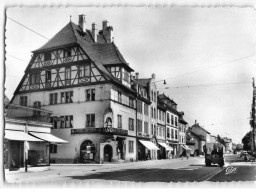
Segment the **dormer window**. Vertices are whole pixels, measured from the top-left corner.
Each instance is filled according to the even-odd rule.
[[[130,83],[130,76],[128,72],[124,69],[123,72],[123,80],[129,83]]]
[[[51,60],[51,52],[45,52],[44,56],[45,60],[46,61]]]
[[[71,49],[69,48],[70,49],[65,49],[64,52],[64,58],[72,56],[71,55]]]

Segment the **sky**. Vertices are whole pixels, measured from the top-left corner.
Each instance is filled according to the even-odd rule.
[[[113,28],[114,41],[128,63],[138,73],[140,78],[149,78],[154,72],[157,81],[165,79],[168,84],[164,85],[161,81],[157,83],[159,93],[165,93],[178,104],[178,110],[185,112],[184,119],[192,126],[196,121],[214,135],[228,136],[238,143],[250,129],[249,121],[252,99],[252,77],[256,77],[256,54],[255,50],[256,26],[256,14],[254,8],[229,8],[217,7],[213,8],[171,7],[161,8],[135,7],[99,7],[47,8],[16,8],[7,8],[7,11],[6,30],[6,67],[6,77],[5,82],[6,94],[10,100],[14,91],[22,78],[26,67],[31,58],[31,51],[35,50],[45,44],[48,40],[12,21],[11,18],[50,39],[70,21],[70,15],[73,22],[78,23],[78,14],[85,14],[87,29],[91,29],[91,25],[94,21],[98,30],[102,30],[102,21],[107,19]],[[212,84],[219,84],[210,86]]]

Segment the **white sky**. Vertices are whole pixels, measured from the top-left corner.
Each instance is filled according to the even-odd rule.
[[[96,22],[98,29],[102,29],[102,20],[107,19],[113,27],[113,35],[116,44],[126,60],[135,71],[140,73],[139,78],[150,77],[152,73],[156,73],[156,80],[166,79],[168,90],[159,82],[158,85],[160,93],[164,92],[178,104],[178,110],[185,112],[185,118],[192,126],[195,120],[214,135],[228,136],[237,142],[250,130],[249,119],[252,100],[252,89],[251,78],[256,76],[255,53],[256,17],[255,10],[251,8],[191,8],[187,7],[163,8],[101,8],[8,8],[6,16],[15,20],[49,38],[53,36],[68,23],[72,14],[72,21],[77,23],[79,14],[86,14],[87,28],[91,29],[92,22]],[[5,85],[7,96],[11,99],[12,95],[23,75],[27,64],[8,55],[14,56],[28,62],[31,57],[31,52],[44,44],[46,40],[12,21],[6,19],[6,81]],[[218,83],[235,83],[237,82],[250,82],[245,84],[184,88],[172,88],[170,87]]]

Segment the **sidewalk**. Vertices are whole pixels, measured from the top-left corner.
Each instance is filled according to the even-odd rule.
[[[139,161],[119,163],[114,163],[94,164],[52,164],[49,166],[48,166],[46,170],[40,170],[41,174],[43,172],[56,170],[60,168],[64,170],[72,169],[77,170],[81,169],[81,167],[84,167],[85,170],[99,170],[108,169],[119,168],[135,166],[141,166],[145,167],[147,166],[151,166],[155,164],[164,163],[177,163],[183,161],[191,161],[199,159],[199,157],[191,157],[188,159],[184,158],[182,161],[181,158],[173,159],[150,160],[144,161]],[[9,170],[5,172],[5,175],[16,174],[23,174],[35,172],[39,172],[39,170],[35,171],[37,170],[33,168],[28,168],[28,172],[22,171],[9,171]]]
[[[157,160],[157,159],[142,161],[125,162],[120,163],[116,162],[111,163],[95,164],[85,164],[81,163],[77,164],[51,164],[51,166],[112,166],[119,165],[117,166],[122,165],[131,165],[148,164],[157,163],[163,161],[178,162],[182,160],[181,158],[177,158],[173,159],[165,159]],[[197,159],[201,157],[190,157],[189,159],[185,158],[183,158],[184,161],[187,160]]]

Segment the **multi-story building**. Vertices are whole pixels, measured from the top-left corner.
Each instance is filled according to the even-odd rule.
[[[179,136],[178,134],[179,139],[178,152],[179,155],[182,154],[183,150],[190,150],[189,147],[186,146],[186,126],[188,123],[184,120],[183,115],[184,117],[184,112],[180,112],[179,117],[179,134],[178,132]]]
[[[158,131],[157,137],[160,150],[159,153],[160,151],[159,157],[160,159],[164,159],[168,158],[168,152],[174,151],[173,150],[173,148],[169,147],[166,143],[166,109],[163,102],[158,99],[157,112],[157,133]]]
[[[138,96],[137,101],[137,133],[138,141],[139,159],[158,159],[158,153],[159,148],[156,146],[158,142],[157,137],[157,91],[155,81],[155,74],[152,74],[152,78],[139,78],[138,73],[136,75],[134,82],[137,87]]]
[[[210,132],[209,132],[197,123],[197,121],[195,121],[195,124],[191,126],[191,132],[199,138],[198,140],[198,144],[196,149],[198,154],[201,155],[204,153],[203,150],[203,146],[207,144],[205,143],[210,143],[211,139],[210,141]]]
[[[5,171],[23,170],[27,171],[28,167],[33,170],[33,167],[37,167],[39,166],[43,169],[49,169],[50,161],[50,152],[54,150],[58,144],[67,143],[66,141],[52,135],[51,132],[51,125],[48,121],[48,119],[51,114],[52,113],[46,110],[39,109],[23,106],[10,104],[6,104],[5,108],[5,119],[4,142],[4,165]]]
[[[169,156],[172,155],[173,157],[177,157],[177,150],[179,142],[178,133],[178,122],[179,114],[180,114],[177,110],[177,104],[172,100],[164,94],[159,94],[158,97],[160,101],[162,101],[164,106],[166,110],[166,143],[173,148],[172,152],[170,153],[169,151]]]
[[[80,15],[79,20],[77,25],[71,21],[43,46],[33,52],[33,55],[26,69],[23,77],[14,94],[12,103],[17,104],[46,109],[53,112],[51,119],[53,126],[52,133],[65,140],[69,141],[68,145],[59,145],[55,153],[51,154],[51,159],[56,162],[97,162],[121,160],[136,160],[136,107],[135,100],[137,92],[131,89],[131,73],[133,70],[125,60],[116,46],[111,40],[113,27],[107,25],[107,21],[103,21],[102,28],[98,33],[93,23],[91,31],[86,29],[87,26],[84,15]],[[152,103],[151,106],[156,108],[156,104]],[[151,89],[155,94],[155,89]]]

